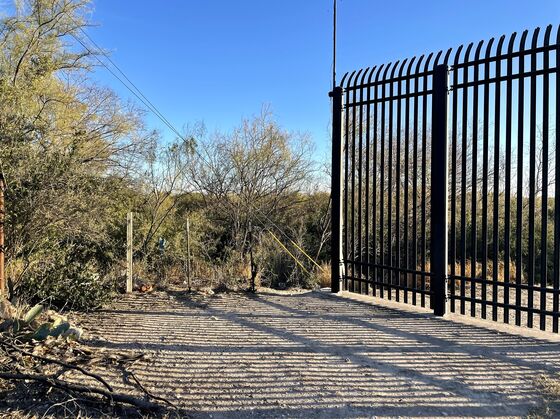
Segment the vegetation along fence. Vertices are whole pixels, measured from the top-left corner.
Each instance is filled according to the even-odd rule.
[[[348,73],[333,91],[332,262],[333,293],[342,289],[432,308],[438,316],[447,311],[534,327],[558,332],[560,287],[560,181],[556,177],[556,168],[560,167],[560,150],[557,146],[560,108],[560,30],[549,25],[544,31],[539,29],[459,47],[456,51],[449,50]]]

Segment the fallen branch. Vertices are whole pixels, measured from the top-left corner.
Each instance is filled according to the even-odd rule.
[[[158,400],[163,402],[175,409],[178,409],[176,405],[175,405],[170,401],[160,396],[155,395],[147,390],[141,383],[132,371],[126,370],[125,370],[128,375],[130,375],[136,383],[141,390],[149,397],[155,400]]]
[[[4,344],[17,351],[23,354],[45,362],[54,364],[70,369],[76,370],[87,376],[88,376],[96,380],[105,386],[109,390],[107,391],[113,392],[112,387],[100,376],[96,374],[87,371],[81,367],[74,365],[61,361],[35,354],[34,354],[8,342],[4,342]]]
[[[26,380],[36,381],[67,392],[92,394],[96,394],[118,403],[122,403],[134,406],[142,410],[150,412],[161,409],[161,405],[147,401],[141,400],[137,398],[127,395],[110,391],[104,389],[89,387],[83,385],[73,384],[57,379],[51,377],[39,375],[2,373],[0,371],[0,379],[13,380],[17,380],[21,381]]]

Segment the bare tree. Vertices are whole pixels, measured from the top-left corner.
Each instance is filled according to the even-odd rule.
[[[232,245],[239,250],[246,248],[248,227],[249,223],[271,227],[270,222],[282,222],[288,211],[299,203],[297,193],[305,189],[310,182],[313,170],[310,146],[306,135],[284,131],[277,124],[268,110],[264,109],[261,114],[250,120],[244,120],[241,126],[228,135],[217,133],[197,143],[198,154],[194,156],[189,172],[191,181],[196,189],[202,193],[218,219],[231,227],[230,240]]]

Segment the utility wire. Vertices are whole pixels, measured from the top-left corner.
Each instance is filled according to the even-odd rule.
[[[278,244],[288,253],[301,268],[301,269],[309,275],[310,275],[310,273],[304,266],[289,250],[278,238],[272,231],[268,230],[269,233]]]
[[[126,88],[166,125],[180,138],[184,137],[163,114],[158,109],[142,92],[108,55],[100,47],[87,33],[83,28],[79,28],[84,35],[94,46],[98,54],[96,54],[78,36],[72,35],[74,39],[78,42],[106,69]],[[250,207],[261,213],[263,217],[285,237],[303,254],[316,266],[323,271],[323,268],[284,231],[275,223],[260,209],[249,204]],[[208,168],[212,166],[196,148],[192,150],[197,156]],[[97,55],[103,55],[109,62],[130,85],[130,86],[111,68]],[[305,272],[310,273],[303,266],[280,241],[275,235],[275,240],[280,243],[285,250],[295,259]],[[335,15],[336,13],[336,0],[335,1]],[[269,231],[270,235],[274,233]]]
[[[305,256],[316,266],[322,271],[324,271],[324,269],[301,247],[286,233],[260,209],[251,205],[250,205],[252,209],[259,211],[272,226],[273,226],[285,237]]]
[[[145,95],[136,87],[135,88],[139,91],[137,92],[133,89],[110,67],[102,60],[99,58],[98,54],[94,53],[91,48],[86,45],[78,36],[72,35],[75,40],[83,46],[89,53],[93,55],[96,60],[104,67],[126,88],[139,100],[143,103],[145,107],[149,110],[156,116],[170,129],[180,138],[183,138],[183,136],[163,115],[149,100],[145,99]],[[104,53],[99,50],[99,54],[104,55]],[[119,69],[118,71],[124,75],[124,73]],[[125,76],[128,81],[128,77]]]
[[[139,94],[151,107],[155,113],[159,116],[161,120],[165,122],[169,126],[173,126],[167,119],[159,110],[142,92],[134,83],[120,68],[100,46],[92,39],[82,27],[78,27],[81,32],[109,62],[124,78]],[[176,131],[175,129],[172,130]]]

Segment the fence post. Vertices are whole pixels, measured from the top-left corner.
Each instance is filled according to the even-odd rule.
[[[333,98],[332,133],[332,162],[331,185],[331,288],[331,292],[336,293],[340,292],[340,283],[343,272],[342,243],[342,224],[341,220],[342,200],[342,196],[341,192],[342,188],[341,165],[342,155],[342,133],[343,91],[342,87],[337,86],[328,95]]]
[[[133,213],[129,212],[127,215],[127,275],[126,292],[131,293],[133,289]]]
[[[448,233],[448,140],[447,136],[448,110],[448,69],[446,65],[440,65],[434,68],[433,83],[432,106],[431,188],[431,238],[430,242],[431,258],[431,284],[434,314],[439,317],[445,315],[447,307]]]
[[[5,295],[6,293],[5,263],[5,239],[4,235],[5,219],[5,200],[4,193],[6,188],[6,184],[3,173],[0,172],[0,295]]]
[[[187,254],[186,269],[187,273],[188,291],[191,292],[191,260],[190,239],[190,220],[187,216],[186,223],[186,244],[187,248],[186,250]]]
[[[251,276],[250,291],[254,293],[256,292],[256,279],[257,271],[256,266],[254,261],[253,248],[253,230],[252,223],[250,220],[249,223],[248,233],[249,239],[249,245],[250,267],[250,272]]]

